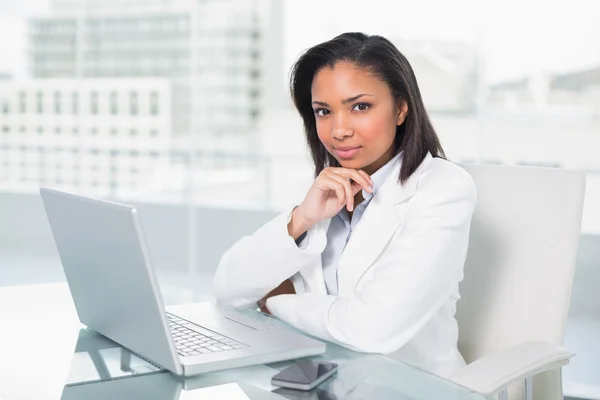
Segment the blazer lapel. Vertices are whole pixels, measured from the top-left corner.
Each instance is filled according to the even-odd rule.
[[[419,167],[403,185],[398,182],[401,162],[397,165],[372,199],[355,229],[338,263],[338,286],[340,296],[353,291],[363,275],[379,256],[393,235],[403,222],[406,208],[404,203],[415,193],[419,176],[422,171],[432,158],[429,152]]]

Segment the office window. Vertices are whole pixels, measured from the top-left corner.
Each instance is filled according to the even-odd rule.
[[[99,96],[97,92],[92,92],[90,95],[90,113],[93,115],[97,115],[98,113],[98,108],[99,110],[98,104]]]
[[[118,93],[115,91],[114,91],[110,93],[110,111],[112,115],[114,115],[118,114]]]
[[[159,104],[158,93],[156,92],[151,92],[150,97],[150,111],[151,115],[157,115],[159,112]]]
[[[26,99],[26,93],[22,91],[22,92],[19,93],[19,112],[21,113],[25,113],[27,112]]]
[[[42,114],[43,112],[43,103],[44,97],[42,92],[37,92],[36,96],[37,100],[37,112],[38,114]]]
[[[79,97],[78,93],[74,92],[73,91],[71,98],[72,96],[72,113],[74,114],[78,114],[79,112]]]
[[[134,115],[138,115],[139,109],[138,98],[139,96],[137,92],[131,92],[130,95],[130,114]]]
[[[61,112],[61,93],[59,92],[55,92],[54,95],[54,111],[56,114],[60,114]]]

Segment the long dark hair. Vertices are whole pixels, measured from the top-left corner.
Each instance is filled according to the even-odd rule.
[[[408,61],[390,41],[383,37],[376,35],[371,36],[361,33],[344,33],[328,41],[315,46],[305,51],[293,66],[290,77],[290,88],[293,101],[303,120],[306,137],[315,166],[315,177],[327,166],[340,166],[338,162],[326,149],[318,138],[314,113],[312,107],[311,88],[314,76],[324,67],[333,68],[337,63],[345,61],[366,69],[375,74],[387,84],[396,100],[402,100],[407,103],[408,113],[404,122],[397,128],[394,142],[395,154],[403,151],[401,169],[399,179],[402,183],[411,176],[429,152],[435,157],[446,158],[439,139],[431,123],[422,100],[415,75]]]

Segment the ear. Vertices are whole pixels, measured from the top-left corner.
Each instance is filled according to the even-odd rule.
[[[398,103],[398,107],[397,126],[403,125],[401,124],[405,121],[408,111],[408,107],[407,102],[403,100],[399,100]]]

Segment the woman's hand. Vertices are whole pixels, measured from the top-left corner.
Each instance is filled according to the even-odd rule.
[[[315,180],[301,204],[295,208],[292,214],[292,219],[288,225],[288,232],[295,240],[303,233],[318,222],[334,216],[345,206],[350,213],[354,209],[354,197],[362,188],[371,194],[373,182],[368,174],[363,171],[339,167],[328,167],[323,170]]]
[[[290,279],[287,279],[261,299],[257,302],[258,306],[263,313],[270,314],[270,313],[266,306],[266,301],[271,297],[284,294],[296,294],[293,284]]]

